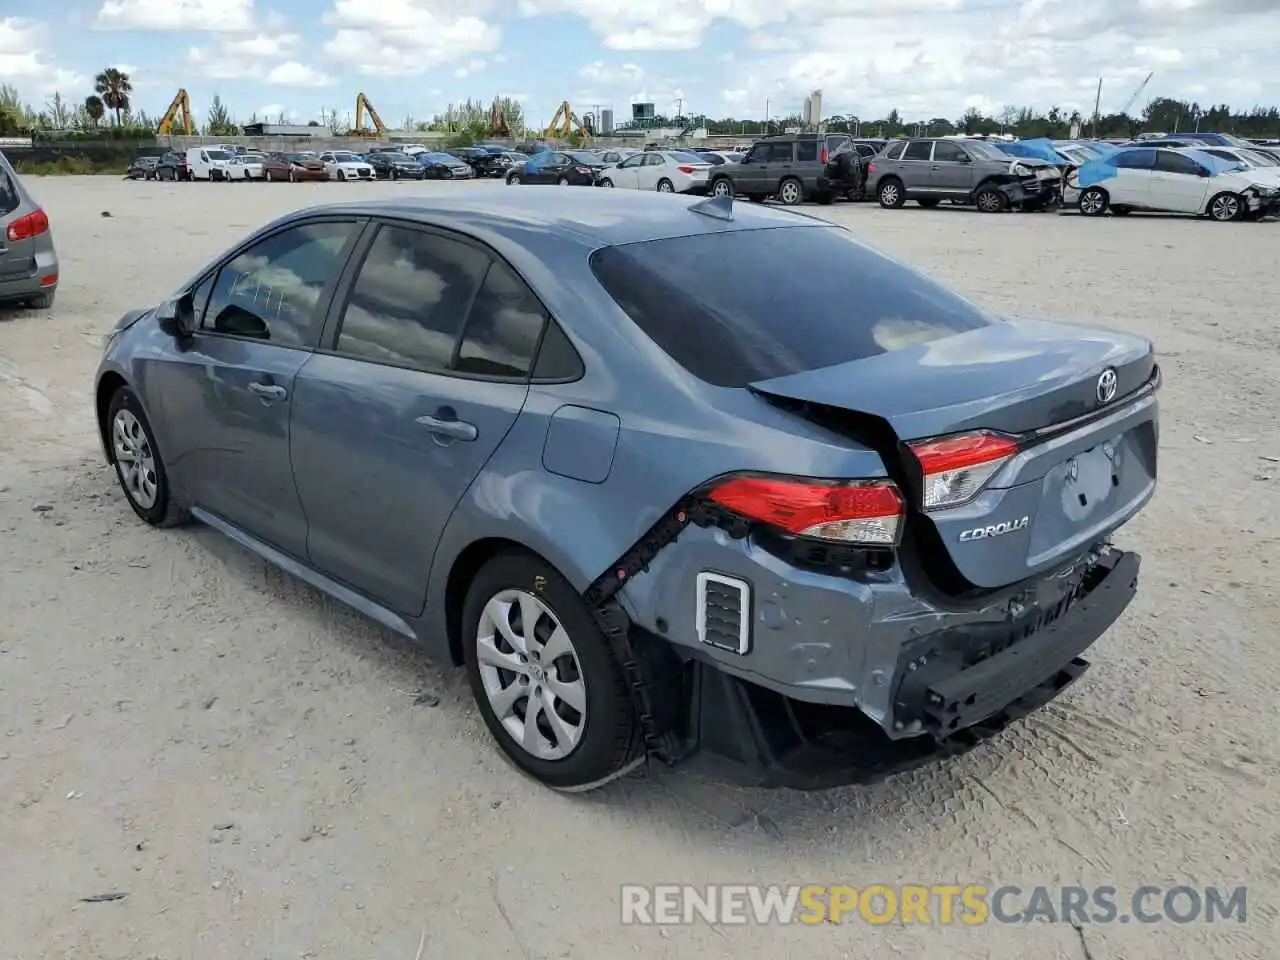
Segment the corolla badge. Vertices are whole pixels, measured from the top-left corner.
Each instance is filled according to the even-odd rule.
[[[959,537],[959,542],[968,542],[1002,536],[1025,529],[1029,526],[1029,516],[1023,516],[1015,520],[1006,521],[992,525],[972,528],[962,531]]]
[[[1114,368],[1106,368],[1099,377],[1096,384],[1096,396],[1099,403],[1104,404],[1108,403],[1114,399],[1117,393],[1118,381],[1117,373]]]

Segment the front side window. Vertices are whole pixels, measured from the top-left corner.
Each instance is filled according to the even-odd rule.
[[[352,286],[340,325],[336,348],[339,353],[352,357],[433,372],[449,370],[457,340],[467,312],[484,278],[490,262],[488,255],[472,246],[436,234],[395,226],[381,227]]]
[[[261,240],[220,268],[203,317],[202,328],[217,333],[254,338],[289,347],[309,345],[328,305],[321,302],[325,290],[343,269],[345,248],[357,225],[352,221],[323,221],[290,227]]]
[[[934,144],[933,162],[964,162],[968,159],[968,155],[959,145],[945,141],[939,141]]]

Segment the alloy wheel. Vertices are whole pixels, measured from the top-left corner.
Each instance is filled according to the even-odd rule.
[[[1240,204],[1236,197],[1228,194],[1216,198],[1213,202],[1211,209],[1211,215],[1215,220],[1222,221],[1234,220],[1240,211]]]
[[[733,191],[730,182],[726,179],[719,179],[713,185],[712,190],[712,194],[718,197],[731,196]]]
[[[880,200],[883,205],[890,206],[897,202],[899,194],[898,188],[893,184],[887,184],[880,190]]]
[[[800,189],[798,185],[793,182],[789,181],[783,184],[779,192],[779,197],[784,204],[791,205],[799,203],[800,199]]]
[[[506,588],[486,602],[477,627],[476,660],[487,700],[497,719],[515,743],[532,756],[542,760],[560,760],[572,753],[582,738],[587,722],[587,690],[577,651],[558,617],[541,599],[523,590]]]
[[[148,510],[155,506],[158,496],[158,479],[154,453],[145,430],[133,412],[125,408],[118,411],[112,423],[112,443],[118,472],[128,495],[142,510]]]
[[[999,195],[993,191],[985,191],[978,196],[978,208],[984,212],[999,212],[1001,204]]]

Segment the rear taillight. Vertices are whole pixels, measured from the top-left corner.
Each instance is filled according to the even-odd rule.
[[[773,526],[794,535],[844,543],[888,547],[897,543],[905,505],[896,485],[887,480],[830,481],[768,477],[741,476],[727,479],[713,488],[708,496],[711,501],[740,516]]]
[[[9,224],[7,230],[7,239],[11,242],[26,240],[39,236],[47,232],[50,226],[49,220],[45,212],[38,208],[30,213],[16,219]]]
[[[995,474],[1020,449],[1017,440],[1001,434],[983,431],[912,443],[909,446],[920,465],[923,475],[923,509],[927,511],[959,506],[975,497]]]
[[[585,175],[590,175],[592,172],[590,168],[583,166],[577,166],[573,168],[575,172]]]
[[[827,147],[823,146],[820,151],[819,160],[824,166],[828,161],[829,153]]]
[[[692,165],[677,165],[677,170],[682,173],[687,175],[691,175],[695,169]]]
[[[874,163],[868,163],[867,168],[867,173],[870,174],[876,172],[876,167]]]

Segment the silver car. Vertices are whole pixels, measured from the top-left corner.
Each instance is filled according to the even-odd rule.
[[[6,157],[0,152],[0,303],[24,302],[36,308],[46,309],[53,305],[59,277],[59,268],[48,216],[26,189]]]

